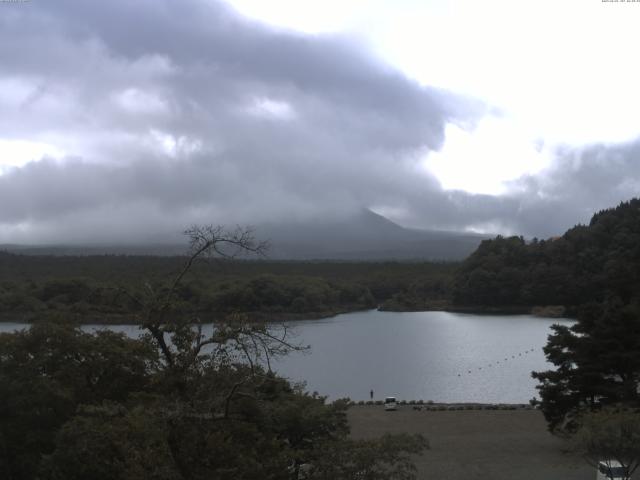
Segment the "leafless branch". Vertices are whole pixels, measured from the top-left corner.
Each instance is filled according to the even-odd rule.
[[[192,324],[187,322],[167,321],[166,317],[174,307],[177,300],[177,293],[186,276],[193,268],[196,261],[201,257],[222,258],[234,258],[242,253],[263,255],[269,245],[265,242],[256,242],[251,228],[236,227],[232,232],[221,226],[202,226],[193,226],[184,232],[189,237],[189,255],[181,268],[169,283],[167,288],[154,288],[148,281],[143,284],[144,290],[140,296],[122,288],[117,291],[124,294],[141,309],[142,327],[147,330],[159,349],[165,364],[169,368],[201,368],[208,362],[217,362],[221,365],[235,363],[234,355],[239,355],[241,363],[248,365],[251,373],[235,385],[225,399],[225,418],[233,397],[242,394],[237,390],[250,379],[253,385],[260,374],[259,366],[263,356],[268,372],[272,372],[272,358],[308,348],[294,344],[287,339],[288,328],[281,324],[281,332],[273,332],[268,325],[251,322],[244,315],[233,315],[224,321],[217,322],[212,333],[205,336],[199,320]],[[215,346],[204,355],[207,346]]]
[[[227,396],[225,397],[224,418],[228,418],[229,412],[230,402],[239,387],[240,388],[247,380],[248,382],[248,378],[245,378],[234,384],[231,390]]]

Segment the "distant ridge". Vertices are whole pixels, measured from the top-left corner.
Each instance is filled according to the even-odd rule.
[[[105,255],[156,256],[173,256],[184,255],[186,251],[186,245],[175,245],[170,244],[164,245],[129,245],[125,244],[119,245],[75,245],[71,244],[55,245],[29,245],[7,244],[0,244],[0,251],[16,254],[29,255],[78,256]]]
[[[255,235],[257,239],[270,241],[268,257],[277,260],[342,260],[346,261],[411,260],[461,260],[470,255],[487,236],[459,233],[405,228],[370,210],[364,209],[355,215],[335,220],[267,223],[256,226]],[[118,245],[0,245],[0,251],[30,255],[82,256],[91,255],[137,255],[172,256],[185,254],[187,245],[171,244],[122,244]]]

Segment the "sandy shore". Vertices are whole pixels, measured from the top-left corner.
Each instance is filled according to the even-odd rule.
[[[496,480],[595,480],[596,472],[582,458],[569,452],[565,442],[549,434],[542,414],[536,410],[475,410],[453,411],[414,411],[411,406],[401,406],[397,412],[385,412],[382,406],[355,406],[349,409],[348,415],[353,438],[371,438],[387,433],[421,433],[428,439],[431,447],[423,456],[416,458],[419,479],[467,480],[471,479]]]

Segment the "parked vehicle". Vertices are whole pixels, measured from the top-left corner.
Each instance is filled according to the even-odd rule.
[[[386,411],[393,411],[397,410],[397,402],[395,397],[385,397],[384,407]]]
[[[618,461],[612,460],[603,460],[598,463],[596,480],[628,480],[631,478],[626,475],[626,470]]]

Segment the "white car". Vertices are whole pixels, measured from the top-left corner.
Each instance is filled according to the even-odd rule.
[[[395,397],[386,397],[384,403],[385,412],[386,411],[393,411],[397,410],[397,402]]]
[[[601,460],[598,464],[596,480],[629,480],[630,477],[625,474],[625,469],[618,461],[612,460]]]

